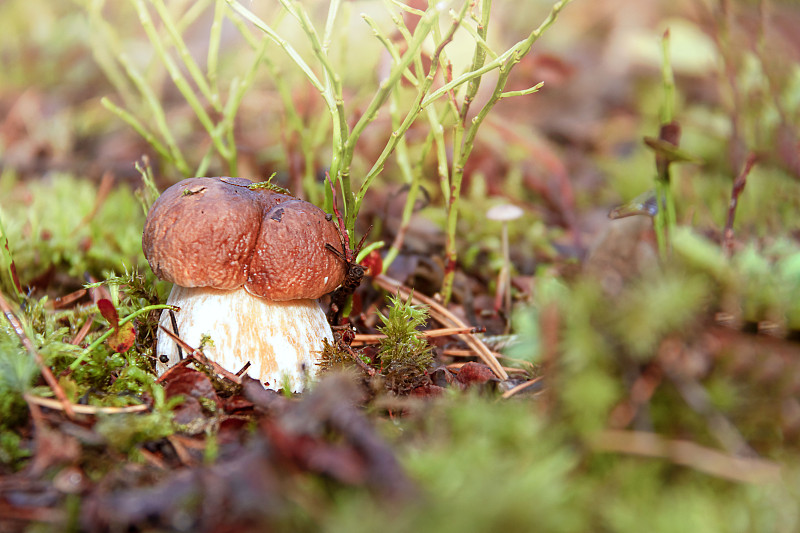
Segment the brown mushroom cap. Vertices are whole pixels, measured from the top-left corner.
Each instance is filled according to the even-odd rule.
[[[208,287],[230,290],[244,286],[252,294],[273,300],[314,299],[333,290],[344,279],[345,264],[324,246],[328,242],[337,249],[341,247],[338,230],[322,210],[310,203],[264,189],[252,190],[247,187],[253,182],[240,178],[190,178],[172,185],[158,198],[149,211],[143,234],[143,250],[152,269],[158,277],[185,287]]]

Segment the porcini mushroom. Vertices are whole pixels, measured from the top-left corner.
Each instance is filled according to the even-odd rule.
[[[312,204],[287,195],[256,187],[250,180],[239,178],[190,178],[172,185],[154,202],[148,214],[143,233],[143,251],[155,275],[174,284],[167,303],[179,307],[174,324],[168,310],[162,313],[159,325],[175,333],[193,348],[204,344],[204,354],[231,372],[236,372],[250,362],[247,373],[274,389],[288,387],[294,392],[302,391],[309,377],[314,376],[324,339],[332,339],[331,329],[317,299],[336,288],[345,276],[345,264],[326,248],[326,243],[341,248],[338,229],[324,211]],[[180,359],[178,345],[165,333],[159,330],[157,372],[162,373]]]

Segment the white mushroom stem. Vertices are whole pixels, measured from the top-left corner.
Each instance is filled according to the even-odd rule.
[[[272,389],[290,388],[292,392],[301,392],[312,377],[316,376],[324,339],[332,340],[332,333],[324,313],[316,300],[306,299],[276,302],[254,296],[243,289],[229,291],[206,288],[185,288],[175,284],[166,303],[179,307],[180,311],[174,313],[180,338],[194,348],[200,347],[203,337],[207,335],[214,344],[206,343],[203,347],[204,354],[227,370],[237,372],[249,362],[248,374]],[[178,346],[167,334],[159,329],[157,371],[159,375],[179,360]],[[173,332],[173,326],[169,311],[165,309],[158,324]],[[169,360],[165,364],[159,359],[165,354]]]

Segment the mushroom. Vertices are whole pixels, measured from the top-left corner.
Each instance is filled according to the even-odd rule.
[[[508,230],[508,222],[520,218],[523,214],[523,210],[517,206],[512,204],[503,204],[492,207],[486,213],[487,218],[491,220],[502,222],[502,242],[503,266],[498,276],[497,291],[497,296],[495,308],[498,311],[502,306],[507,317],[510,317],[511,309],[511,286],[510,279],[511,269]],[[510,328],[510,321],[507,321],[506,330]],[[500,306],[500,298],[502,298],[503,304]]]
[[[287,388],[299,393],[315,374],[324,339],[332,340],[331,329],[316,299],[338,287],[345,275],[345,264],[326,248],[326,243],[340,247],[339,231],[324,211],[312,204],[265,188],[241,178],[189,178],[170,186],[154,203],[148,213],[142,240],[144,253],[155,275],[174,284],[166,303],[181,308],[177,313],[162,312],[158,326],[172,331],[192,347],[203,346],[203,353],[229,371],[236,372],[250,363],[247,373],[274,389]],[[157,372],[161,374],[180,360],[181,352],[176,343],[159,328]]]

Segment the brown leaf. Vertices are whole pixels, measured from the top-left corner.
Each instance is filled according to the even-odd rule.
[[[166,397],[170,398],[181,394],[185,400],[173,410],[177,422],[184,425],[188,425],[205,420],[202,399],[213,402],[217,407],[221,407],[221,402],[214,389],[212,382],[204,373],[185,367],[180,367],[175,369],[164,383]]]
[[[463,365],[456,376],[457,381],[466,386],[479,385],[491,381],[496,380],[495,375],[489,367],[483,364],[475,362],[469,362]]]
[[[415,388],[410,391],[410,396],[421,398],[433,398],[438,397],[442,395],[445,389],[442,387],[432,384],[425,384],[419,386]]]

